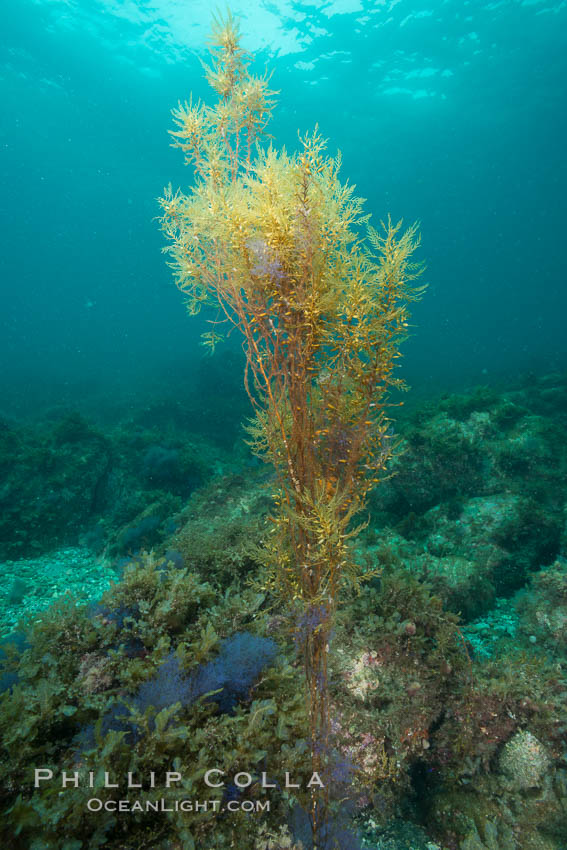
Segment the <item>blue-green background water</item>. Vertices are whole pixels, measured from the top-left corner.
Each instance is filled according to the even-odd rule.
[[[409,0],[309,2],[236,2],[231,7],[240,18],[244,45],[273,70],[273,87],[281,91],[271,130],[278,144],[294,147],[298,133],[316,124],[344,156],[343,175],[355,183],[373,215],[421,219],[429,292],[415,312],[416,332],[406,349],[405,374],[417,392],[563,368],[567,351],[565,281],[567,6],[564,0],[434,1]],[[198,343],[202,322],[188,320],[164,262],[155,199],[168,182],[186,188],[191,175],[169,143],[170,109],[191,93],[208,97],[201,66],[213,3],[172,1],[130,2],[91,0],[2,0],[0,34],[2,249],[0,256],[0,349],[4,409],[24,411],[56,398],[79,404],[90,395],[149,389],[166,375],[182,389],[186,375],[202,356]]]

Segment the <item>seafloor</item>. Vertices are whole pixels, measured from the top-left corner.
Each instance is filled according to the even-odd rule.
[[[292,611],[274,610],[262,585],[262,549],[271,501],[270,470],[252,459],[236,425],[179,400],[133,408],[110,425],[72,411],[53,411],[35,422],[0,419],[0,620],[4,668],[0,696],[2,845],[29,850],[237,848],[263,850],[312,846],[307,820],[309,762],[304,697]],[[356,558],[379,572],[358,596],[344,599],[331,645],[332,749],[332,827],[320,837],[320,849],[365,847],[380,850],[566,850],[567,840],[567,376],[526,376],[516,385],[478,388],[425,401],[395,414],[402,451],[368,506],[369,524],[356,541]],[[218,800],[226,811],[91,813],[88,799],[152,802],[163,799]],[[122,781],[130,771],[144,787],[138,791],[104,788],[104,769]],[[61,787],[61,771],[90,771],[94,787]],[[204,772],[212,766],[226,772],[226,785],[214,791],[203,784]],[[245,812],[242,802],[271,799],[270,813]],[[52,769],[55,779],[34,789],[34,768]],[[165,770],[182,772],[183,782],[177,788],[163,789]],[[241,771],[252,774],[250,787],[239,788],[232,778]],[[262,770],[278,787],[269,793],[258,786]],[[300,789],[283,788],[286,770]],[[241,807],[228,815],[228,800]]]

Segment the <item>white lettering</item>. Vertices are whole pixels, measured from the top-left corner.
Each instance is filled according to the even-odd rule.
[[[72,784],[75,788],[79,787],[79,775],[78,771],[73,772],[72,776],[68,776],[66,771],[62,771],[62,787],[67,787],[67,784]]]
[[[49,769],[35,769],[34,774],[35,774],[34,785],[35,788],[38,788],[41,781],[49,780],[53,778],[53,772]]]
[[[289,772],[286,772],[285,777],[285,787],[288,788],[299,788],[300,786],[299,784],[295,784],[290,782],[290,777]]]
[[[314,772],[311,777],[307,785],[308,788],[314,786],[312,785],[317,785],[322,788],[325,787],[323,782],[317,772]]]
[[[262,788],[273,788],[277,787],[276,784],[272,784],[268,783],[267,779],[267,775],[264,771],[262,774]]]
[[[104,787],[107,788],[117,788],[119,787],[118,783],[110,783],[110,776],[109,772],[105,772],[104,775]]]
[[[224,775],[224,771],[217,769],[210,769],[205,773],[204,778],[205,784],[210,787],[221,787],[225,784],[222,781],[216,784],[210,781],[209,778],[213,773]]]

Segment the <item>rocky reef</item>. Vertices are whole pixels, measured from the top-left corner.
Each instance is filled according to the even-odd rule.
[[[151,848],[299,848],[302,814],[308,804],[307,718],[289,613],[273,608],[268,591],[261,591],[262,555],[272,488],[268,471],[251,459],[242,440],[230,447],[187,427],[179,415],[174,426],[139,416],[104,430],[75,413],[31,426],[5,421],[2,430],[3,641],[1,791],[3,842],[15,848],[124,848],[127,842]],[[372,499],[368,528],[357,538],[355,557],[374,576],[345,602],[332,636],[330,676],[335,833],[328,832],[327,846],[380,848],[437,847],[446,850],[563,850],[567,834],[567,610],[566,451],[567,383],[564,375],[547,375],[502,388],[483,387],[429,401],[401,416],[396,427],[403,451]],[[179,772],[184,779],[173,788],[110,789],[99,769],[93,787],[62,787],[54,780],[33,788],[34,768],[82,773],[108,763],[120,777]],[[112,800],[118,795],[145,802],[195,800],[239,803],[234,812],[201,811],[88,813],[88,799]],[[202,784],[208,768],[220,768],[229,779],[220,790]],[[240,788],[230,777],[250,773],[250,783]],[[270,813],[249,809],[267,799],[272,802]],[[262,774],[276,786],[275,790],[262,789]],[[285,789],[286,771],[299,788]]]

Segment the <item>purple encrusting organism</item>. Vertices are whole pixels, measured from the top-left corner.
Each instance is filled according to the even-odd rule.
[[[317,840],[317,850],[361,850],[362,846],[361,840],[349,818],[347,808],[343,805],[327,819],[321,814],[318,819]],[[305,850],[313,850],[314,846],[312,822],[309,813],[296,802],[288,818],[290,829],[295,841],[299,841]]]
[[[313,605],[299,616],[297,621],[294,635],[296,644],[299,647],[304,645],[310,636],[312,636],[316,629],[328,620],[329,614],[329,609],[324,605]]]
[[[269,277],[274,281],[281,281],[285,276],[280,261],[273,258],[269,248],[261,238],[248,239],[246,244],[251,258],[255,263],[251,269],[252,275],[256,277]]]

